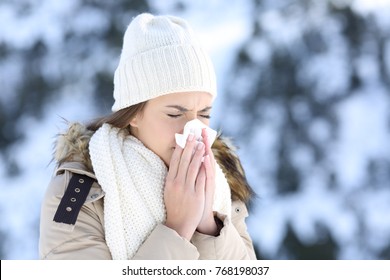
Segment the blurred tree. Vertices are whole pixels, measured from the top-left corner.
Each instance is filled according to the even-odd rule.
[[[343,4],[339,1],[267,1],[253,1],[253,12],[252,35],[238,52],[227,90],[225,123],[236,123],[240,121],[240,125],[223,127],[226,132],[241,140],[238,144],[243,147],[241,152],[251,156],[254,161],[260,162],[255,180],[270,183],[256,188],[260,192],[275,193],[275,198],[292,197],[299,197],[309,188],[319,188],[324,185],[328,193],[340,195],[346,207],[351,203],[346,186],[339,181],[340,171],[332,162],[330,147],[340,140],[340,115],[338,111],[340,106],[378,81],[389,93],[389,67],[386,63],[386,47],[389,42],[389,32],[379,27],[378,20],[369,15],[363,16],[351,7],[350,3]],[[335,259],[340,257],[342,246],[332,235],[332,223],[317,225],[316,235],[324,238],[314,238],[314,243],[304,242],[290,224],[286,224],[286,232],[277,252],[263,257],[270,258],[315,259]],[[376,159],[368,165],[367,174],[371,185],[378,184],[388,178],[388,166],[389,158]],[[380,74],[377,81],[371,82],[363,73],[359,61],[368,57],[377,64]],[[379,258],[386,256],[388,249],[374,250],[366,243],[365,228],[360,228],[360,236],[356,241],[356,246],[363,251],[374,251],[373,256]],[[363,207],[356,199],[351,208],[357,221]],[[361,182],[360,189],[366,189],[369,185]],[[320,181],[319,185],[307,185],[312,181]],[[321,177],[313,178],[319,169]],[[366,245],[358,244],[358,239]]]
[[[60,19],[60,24],[54,26],[60,29],[55,30],[61,38],[61,45],[56,45],[39,36],[31,36],[29,43],[21,47],[13,47],[11,42],[4,41],[0,43],[0,65],[6,69],[12,64],[17,64],[12,79],[6,78],[10,75],[4,70],[2,80],[8,85],[3,88],[2,98],[0,98],[0,152],[6,164],[8,176],[17,176],[20,172],[17,161],[13,157],[10,147],[22,140],[25,135],[25,128],[20,126],[22,120],[30,117],[39,119],[43,117],[44,110],[52,101],[60,98],[63,92],[73,85],[77,85],[80,90],[85,88],[84,84],[92,84],[92,91],[97,108],[103,112],[108,112],[113,101],[112,97],[113,83],[112,85],[113,67],[120,52],[124,30],[132,17],[141,12],[147,12],[150,8],[146,0],[121,1],[81,0],[75,3],[74,9],[70,14]],[[27,18],[34,15],[41,8],[40,3],[35,3],[28,1],[17,1],[9,6],[22,18]],[[84,23],[92,13],[101,14],[103,27],[88,28],[71,24],[80,16],[84,19],[79,22]],[[74,97],[82,93],[73,92]]]
[[[4,246],[6,238],[5,232],[4,234],[1,230],[0,232],[0,258],[1,260],[6,259],[6,255],[5,253]]]
[[[299,260],[330,260],[337,259],[337,250],[338,246],[335,241],[331,234],[326,226],[320,223],[316,224],[317,234],[318,239],[311,242],[308,242],[299,238],[290,224],[288,222],[287,227],[287,231],[281,246],[277,254],[276,258]]]

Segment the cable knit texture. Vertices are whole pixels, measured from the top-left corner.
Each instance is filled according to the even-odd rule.
[[[216,78],[214,69],[210,58],[200,44],[193,31],[185,20],[172,16],[156,16],[145,13],[134,18],[125,32],[120,60],[114,76],[114,96],[115,102],[111,110],[116,111],[165,94],[176,92],[186,92],[201,91],[210,93],[215,98],[217,94]]]
[[[159,223],[163,223],[166,218],[166,211],[163,196],[166,175],[168,171],[164,163],[157,155],[147,148],[136,138],[119,129],[105,123],[92,137],[89,144],[90,155],[94,171],[100,185],[105,192],[104,203],[104,213],[106,240],[112,255],[113,259],[131,259],[145,240]],[[229,185],[221,169],[217,164],[216,173],[216,189],[213,210],[229,217],[231,212],[231,197]]]

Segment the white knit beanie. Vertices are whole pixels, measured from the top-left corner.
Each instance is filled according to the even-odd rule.
[[[209,56],[202,48],[193,31],[186,21],[180,18],[172,16],[156,16],[145,13],[135,17],[129,25],[125,33],[122,51],[119,63],[114,76],[114,96],[115,102],[111,110],[116,111],[162,95],[177,92],[191,92],[195,91],[208,92],[215,98],[217,94],[215,72]]]

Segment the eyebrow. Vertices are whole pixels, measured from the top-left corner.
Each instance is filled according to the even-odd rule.
[[[190,110],[186,108],[179,105],[169,105],[165,107],[177,109],[178,110],[182,112],[186,112],[190,111]],[[204,109],[200,110],[200,112],[204,112],[209,110],[213,108],[210,106],[206,107]]]

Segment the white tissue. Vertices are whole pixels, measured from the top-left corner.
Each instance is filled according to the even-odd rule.
[[[183,134],[180,134],[176,133],[175,136],[176,142],[181,148],[185,148],[187,138],[190,133],[194,134],[195,138],[195,140],[199,142],[203,142],[203,139],[201,135],[202,133],[202,129],[205,128],[208,136],[210,146],[212,145],[216,138],[217,132],[206,125],[199,120],[197,119],[193,119],[195,120],[190,121],[185,124]]]

